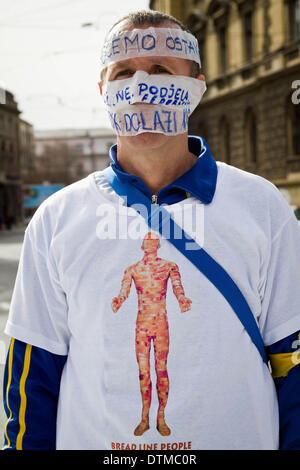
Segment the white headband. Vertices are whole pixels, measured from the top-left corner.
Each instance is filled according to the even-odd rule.
[[[151,27],[144,29],[134,29],[131,31],[123,31],[117,34],[111,35],[106,41],[103,46],[100,59],[101,69],[105,68],[112,63],[130,58],[158,56],[166,56],[191,60],[201,64],[197,39],[192,34],[180,29],[172,28],[162,28]]]

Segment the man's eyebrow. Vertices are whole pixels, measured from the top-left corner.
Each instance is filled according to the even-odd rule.
[[[115,74],[114,73],[127,68],[130,66],[130,62],[129,60],[126,60],[122,61],[114,62],[111,66],[109,70],[106,66],[106,68],[102,70],[101,75],[101,80],[104,80],[108,72],[109,76],[111,76],[111,74]]]
[[[112,71],[116,69],[122,69],[126,68],[130,66],[130,61],[128,60],[123,60],[125,61],[120,61],[116,62],[113,64],[112,65],[111,69]]]
[[[170,58],[163,56],[150,56],[147,58],[151,60],[152,65],[155,64],[164,65],[164,66],[173,68],[175,64],[172,61],[168,60]],[[123,61],[118,61],[113,63],[111,66],[111,70],[112,72],[116,70],[127,68],[132,66],[132,64],[130,60],[121,60]]]

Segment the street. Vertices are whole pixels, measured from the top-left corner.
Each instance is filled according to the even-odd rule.
[[[4,429],[6,421],[6,417],[3,406],[3,378],[4,366],[8,349],[10,338],[3,333],[7,318],[18,265],[24,234],[24,228],[14,228],[11,230],[1,230],[0,233],[0,402],[0,448],[2,448],[3,442]]]

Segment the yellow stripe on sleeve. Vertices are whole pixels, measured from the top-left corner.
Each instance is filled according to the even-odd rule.
[[[24,434],[26,430],[25,416],[27,403],[26,391],[25,390],[26,381],[28,376],[30,364],[32,345],[27,345],[26,347],[24,361],[24,365],[22,375],[20,381],[20,393],[21,401],[19,413],[19,419],[20,429],[17,437],[16,444],[16,450],[22,450],[23,438]]]
[[[7,441],[7,445],[4,447],[10,447],[10,440],[7,433],[7,428],[8,424],[12,418],[12,412],[9,405],[9,391],[11,383],[12,377],[12,373],[13,353],[15,339],[13,338],[12,338],[10,346],[8,361],[8,379],[6,391],[6,404],[9,411],[10,415],[6,423],[5,430],[5,436]]]
[[[288,353],[270,354],[269,356],[273,378],[286,377],[291,369],[300,363],[300,350]]]

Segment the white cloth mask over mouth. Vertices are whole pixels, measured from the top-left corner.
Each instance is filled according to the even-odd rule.
[[[103,100],[113,129],[120,135],[133,136],[143,132],[162,133],[168,135],[176,135],[188,131],[188,119],[190,115],[198,105],[206,89],[205,81],[189,77],[173,75],[150,75],[143,71],[137,71],[132,78],[107,82],[102,89]]]

